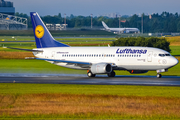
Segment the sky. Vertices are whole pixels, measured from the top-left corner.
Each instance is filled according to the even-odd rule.
[[[120,15],[128,15],[139,14],[146,13],[144,14],[160,13],[160,14],[164,11],[171,12],[169,13],[174,13],[178,12],[180,15],[180,0],[4,0],[6,1],[10,1],[14,3],[15,11],[21,13],[28,14],[28,16],[30,12],[38,12],[40,16],[53,15],[58,15],[58,13],[61,13],[62,17],[65,13],[69,17],[71,13],[72,14],[76,16],[80,15],[85,16],[90,16],[92,13],[94,17],[95,16],[113,13],[117,13]]]

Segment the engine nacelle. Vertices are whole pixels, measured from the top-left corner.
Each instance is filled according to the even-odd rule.
[[[127,70],[132,74],[136,74],[147,73],[149,71],[145,70]]]
[[[112,66],[110,64],[106,63],[101,63],[99,64],[95,64],[91,66],[91,72],[94,74],[99,74],[110,73],[112,70]]]

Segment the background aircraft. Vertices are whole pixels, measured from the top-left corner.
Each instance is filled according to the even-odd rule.
[[[106,30],[110,32],[114,32],[115,34],[122,33],[140,33],[140,32],[138,28],[109,28],[104,22],[103,20],[102,23],[102,24]]]

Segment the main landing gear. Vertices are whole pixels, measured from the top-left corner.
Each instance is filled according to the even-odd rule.
[[[90,77],[95,77],[96,75],[97,74],[93,74],[89,69],[87,72],[87,76]],[[110,77],[115,77],[115,72],[113,70],[112,72],[107,74],[109,78]]]
[[[87,72],[87,76],[90,77],[95,77],[96,75],[97,74],[93,74],[89,69]]]
[[[115,77],[115,72],[113,70],[112,72],[107,74],[109,78],[110,77]]]

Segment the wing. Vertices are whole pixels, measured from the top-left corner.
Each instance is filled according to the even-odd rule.
[[[49,59],[40,58],[36,58],[34,59],[41,60],[51,61],[58,62],[68,63],[75,64],[80,64],[89,65],[93,65],[89,62],[85,62],[73,61],[63,60]]]
[[[80,67],[85,69],[90,68],[92,68],[90,67],[94,64],[100,64],[98,63],[84,62],[78,61],[74,61],[64,60],[50,59],[39,58],[35,58],[33,59],[42,60],[54,62],[54,64],[59,63],[67,63],[67,65],[72,65]],[[112,64],[111,65],[114,71],[115,70],[117,69],[117,67],[114,63],[110,63],[108,64]]]
[[[88,68],[89,69],[91,67],[92,63],[88,62],[74,61],[64,60],[50,59],[39,58],[35,58],[33,59],[42,60],[49,61],[55,63],[53,64],[64,63],[68,63],[66,64],[67,66],[66,67],[70,66],[76,69],[79,68],[83,69],[87,69]]]

